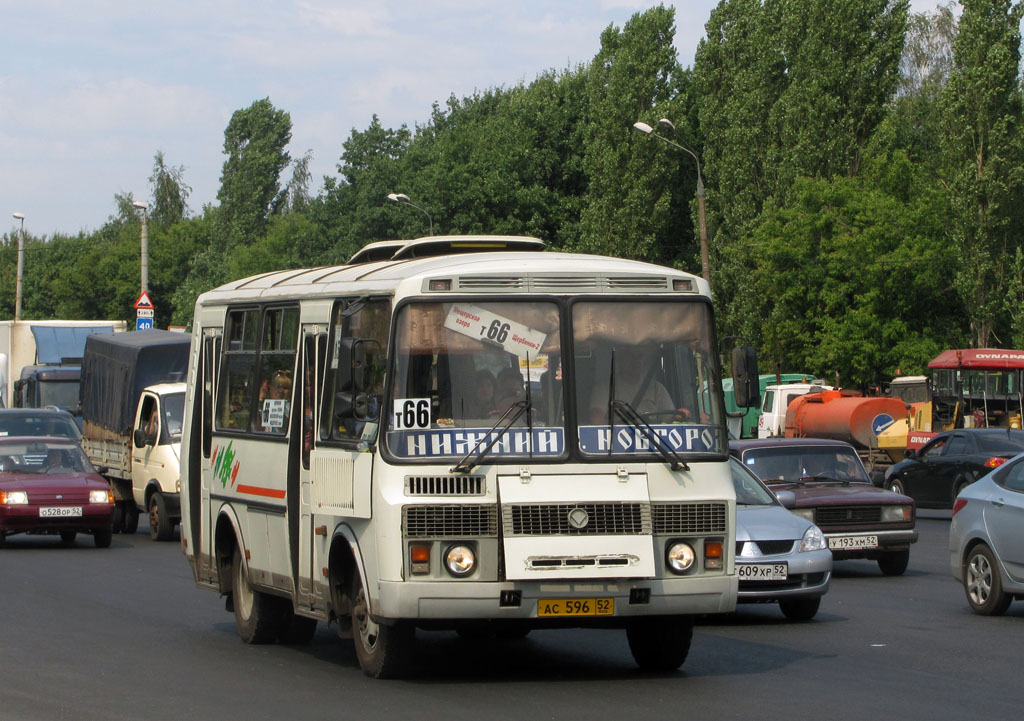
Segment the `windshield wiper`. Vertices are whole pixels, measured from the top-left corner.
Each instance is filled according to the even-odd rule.
[[[850,479],[841,479],[826,475],[817,475],[813,476],[805,476],[800,479],[804,482],[808,481],[815,482],[829,482],[838,483],[844,485],[850,485],[851,481]]]
[[[457,465],[453,466],[449,471],[455,473],[468,473],[485,458],[492,448],[521,416],[528,411],[532,410],[530,400],[522,400],[512,403],[505,412]],[[478,452],[477,450],[488,437],[492,440]],[[505,424],[495,436],[494,430],[505,421]],[[531,457],[533,440],[531,432],[530,441]],[[478,453],[470,463],[470,459],[475,452]]]
[[[676,452],[667,446],[654,430],[630,404],[621,400],[612,400],[609,405],[612,412],[610,420],[614,422],[614,415],[617,411],[621,418],[639,430],[670,466],[672,470],[690,470],[689,466],[680,458]],[[614,441],[614,434],[609,441],[610,448]]]

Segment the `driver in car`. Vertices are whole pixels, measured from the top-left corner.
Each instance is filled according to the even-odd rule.
[[[656,354],[646,352],[642,347],[632,346],[624,346],[615,348],[614,363],[614,394],[616,400],[624,401],[650,422],[668,421],[668,417],[657,417],[671,414],[675,406],[670,395],[658,378],[657,358]],[[590,395],[590,421],[596,425],[608,423],[609,389],[606,383],[596,383]],[[647,416],[654,413],[654,417]]]

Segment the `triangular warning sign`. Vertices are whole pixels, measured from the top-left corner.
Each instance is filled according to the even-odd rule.
[[[136,309],[153,309],[154,306],[147,292],[143,291],[135,302],[134,307]]]

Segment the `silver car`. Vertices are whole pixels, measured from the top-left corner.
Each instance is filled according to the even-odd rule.
[[[732,458],[730,463],[737,501],[737,534],[736,565],[738,577],[738,603],[778,602],[783,615],[792,620],[810,620],[817,614],[821,598],[829,589],[832,566],[832,555],[824,535],[818,527],[804,518],[789,511],[783,504],[796,502],[792,492],[782,491],[778,497],[736,459]]]
[[[1002,615],[1014,598],[1024,598],[1024,454],[1020,454],[964,489],[954,501],[949,541],[951,572],[963,584],[971,609],[981,615]]]

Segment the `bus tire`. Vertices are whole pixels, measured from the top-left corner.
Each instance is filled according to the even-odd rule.
[[[357,657],[364,674],[372,678],[396,678],[402,675],[407,665],[414,641],[414,628],[406,622],[398,622],[392,625],[379,624],[370,614],[367,596],[357,573],[353,580],[352,629],[353,641]]]
[[[692,639],[694,622],[692,616],[652,616],[629,619],[626,630],[628,643],[635,662],[644,671],[659,673],[671,672],[679,668],[687,658]]]
[[[280,600],[274,597],[256,590],[250,586],[242,560],[240,548],[235,546],[232,562],[232,605],[238,632],[243,641],[250,644],[266,644],[275,642],[280,625]]]
[[[150,539],[156,541],[169,541],[173,539],[173,535],[174,525],[167,512],[165,499],[160,492],[154,492],[149,501],[148,513],[150,530]]]

